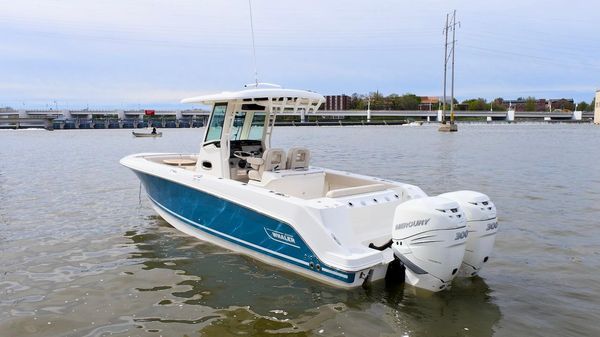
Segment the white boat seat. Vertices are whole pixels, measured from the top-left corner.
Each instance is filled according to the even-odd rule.
[[[372,184],[368,185],[352,187],[337,189],[326,192],[326,197],[331,198],[336,198],[354,195],[375,192],[382,191],[388,188],[385,184]]]
[[[253,169],[258,169],[260,165],[262,165],[264,162],[265,161],[261,158],[263,157],[251,157],[245,160],[250,164]]]
[[[290,170],[298,170],[302,169],[303,170],[308,169],[310,160],[310,152],[307,148],[299,147],[294,147],[289,149],[287,159],[287,168]]]
[[[263,153],[262,158],[249,158],[247,161],[251,164],[252,170],[249,171],[248,175],[249,179],[256,180],[260,181],[262,177],[263,171],[267,171],[286,170],[286,157],[284,149],[272,148],[268,149]]]
[[[250,170],[248,173],[248,177],[250,180],[254,180],[259,181],[261,180],[261,176],[257,170]]]

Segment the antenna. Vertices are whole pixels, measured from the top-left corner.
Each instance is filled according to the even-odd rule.
[[[252,38],[253,55],[254,63],[254,70],[255,82],[257,88],[258,86],[258,80],[257,65],[256,52],[255,43],[255,39],[253,25],[252,8],[251,4],[251,0],[248,0],[249,4],[250,22]]]

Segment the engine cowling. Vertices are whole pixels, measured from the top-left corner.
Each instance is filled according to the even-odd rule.
[[[460,269],[458,275],[462,277],[472,277],[477,275],[483,266],[488,261],[493,248],[498,227],[496,207],[487,195],[478,192],[470,191],[457,191],[439,195],[441,197],[456,201],[465,212],[469,233],[467,241],[464,259]]]
[[[447,288],[456,274],[463,260],[466,240],[468,235],[464,213],[457,202],[439,197],[426,197],[407,201],[399,205],[395,211],[392,232],[392,247],[394,254],[405,265],[405,282],[417,287],[436,292]]]

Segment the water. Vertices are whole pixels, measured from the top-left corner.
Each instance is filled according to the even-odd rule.
[[[145,197],[139,198],[139,183],[135,176],[117,163],[123,155],[140,152],[196,152],[203,132],[199,129],[166,130],[160,139],[135,139],[128,130],[0,131],[0,336],[229,336],[242,334],[268,336],[600,336],[600,128],[589,125],[462,125],[458,134],[438,133],[434,126],[410,127],[277,128],[273,146],[305,145],[313,150],[313,164],[398,180],[418,185],[431,195],[458,189],[474,189],[490,195],[498,208],[501,227],[493,256],[480,278],[455,282],[452,290],[428,296],[409,287],[375,284],[369,289],[337,290],[185,236],[156,216]]]

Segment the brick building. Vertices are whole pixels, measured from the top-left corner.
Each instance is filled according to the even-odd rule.
[[[328,95],[324,96],[326,100],[324,104],[320,106],[320,110],[336,111],[337,110],[349,110],[350,106],[351,97],[347,95]]]
[[[437,110],[440,104],[440,102],[441,98],[436,96],[420,96],[420,104],[418,105],[418,109],[422,111],[428,111]]]

